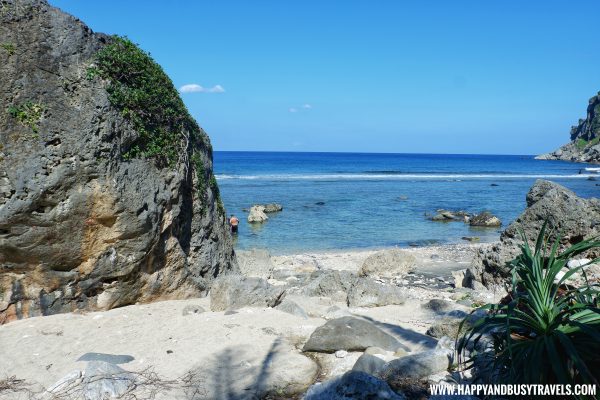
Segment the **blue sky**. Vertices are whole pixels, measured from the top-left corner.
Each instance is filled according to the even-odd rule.
[[[190,111],[209,134],[215,150],[332,151],[448,153],[532,154],[551,150],[568,141],[570,126],[584,117],[588,99],[600,90],[600,45],[596,32],[600,10],[600,1],[368,1],[196,1],[50,0],[50,3],[82,19],[95,31],[126,35],[150,53],[162,65],[177,87],[195,84],[204,90],[181,94]]]

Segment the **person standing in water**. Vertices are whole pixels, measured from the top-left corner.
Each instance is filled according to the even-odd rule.
[[[237,234],[238,230],[239,221],[237,217],[236,216],[232,214],[230,217],[229,222],[231,229],[231,231],[233,234]]]

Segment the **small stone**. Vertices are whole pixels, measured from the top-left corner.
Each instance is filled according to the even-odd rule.
[[[338,358],[345,358],[348,354],[348,352],[344,350],[339,350],[335,352],[335,356]]]
[[[186,306],[185,306],[182,312],[182,315],[185,316],[195,314],[200,314],[205,312],[205,310],[202,306],[196,305],[188,305]]]

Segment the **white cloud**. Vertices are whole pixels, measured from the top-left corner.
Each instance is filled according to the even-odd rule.
[[[308,104],[306,103],[298,107],[292,107],[288,109],[289,112],[294,113],[307,111],[313,108],[311,104]]]
[[[206,90],[207,92],[212,93],[224,93],[225,91],[225,89],[220,85],[216,85],[211,88]]]
[[[200,92],[207,93],[221,93],[225,92],[225,89],[220,85],[216,85],[210,88],[206,88],[200,85],[196,84],[187,84],[180,87],[179,90],[182,93],[196,93]]]

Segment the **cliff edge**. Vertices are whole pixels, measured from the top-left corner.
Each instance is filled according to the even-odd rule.
[[[217,274],[237,268],[224,210],[212,170],[212,150],[208,136],[188,113],[171,81],[151,57],[127,39],[94,33],[82,22],[41,0],[0,0],[0,323],[31,316],[52,314],[83,309],[90,310],[107,309],[139,302],[205,295]]]
[[[578,125],[572,127],[571,132],[571,141],[553,152],[540,155],[535,159],[552,160],[561,160],[577,162],[600,163],[600,93],[590,99],[587,111],[587,115],[585,119],[580,119]]]

